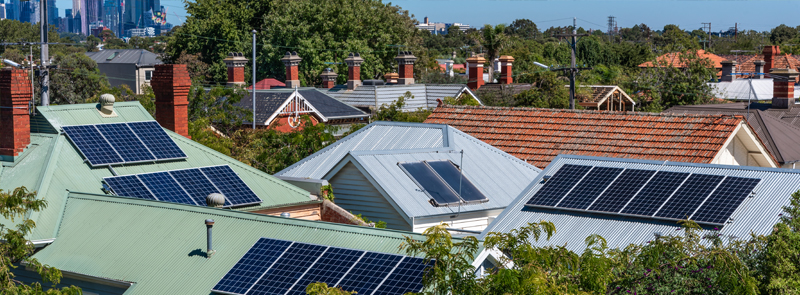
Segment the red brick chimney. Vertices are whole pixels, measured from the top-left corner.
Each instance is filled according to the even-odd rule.
[[[483,75],[483,67],[486,60],[482,57],[473,55],[466,60],[469,72],[467,85],[473,91],[478,89],[484,84]]]
[[[299,64],[302,59],[298,55],[296,52],[286,52],[285,56],[281,59],[286,67],[286,77],[285,84],[287,88],[293,88],[300,87],[299,74]]]
[[[395,59],[398,63],[399,72],[398,70],[399,78],[397,84],[404,85],[414,84],[414,64],[417,59],[410,51],[401,51],[399,55]]]
[[[765,46],[762,51],[762,53],[764,56],[765,65],[764,66],[764,73],[770,73],[771,69],[775,68],[775,58],[777,58],[780,53],[780,51],[779,46]]]
[[[30,128],[29,105],[32,95],[30,80],[26,71],[20,69],[0,70],[0,156],[9,156],[14,157],[18,155],[30,144]]]
[[[322,80],[322,87],[328,89],[332,88],[335,86],[336,80],[338,76],[331,68],[326,68],[325,70],[320,76]]]
[[[188,102],[187,97],[192,84],[185,64],[164,64],[162,65],[155,65],[155,70],[151,82],[156,98],[156,119],[160,125],[181,135],[190,138],[188,131]]]
[[[500,84],[513,84],[512,69],[512,63],[514,62],[514,58],[511,56],[501,56],[499,59],[500,63],[501,73],[499,81]]]
[[[363,84],[360,78],[360,67],[364,61],[364,59],[360,57],[360,53],[350,53],[345,61],[348,67],[348,78],[347,85],[349,90],[352,90]]]
[[[248,61],[241,52],[230,52],[224,61],[227,67],[227,74],[228,78],[227,85],[229,87],[237,86],[241,86],[245,85],[245,66]]]
[[[781,109],[791,109],[795,106],[794,91],[794,85],[799,73],[792,69],[774,69],[769,73],[773,79],[773,89],[772,108]]]

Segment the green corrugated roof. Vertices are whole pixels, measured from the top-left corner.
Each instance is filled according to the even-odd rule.
[[[30,217],[36,222],[37,226],[30,238],[34,240],[53,238],[55,231],[55,227],[64,205],[68,191],[79,191],[102,194],[102,177],[114,176],[108,168],[93,168],[84,162],[78,150],[73,146],[65,135],[35,133],[31,136],[33,144],[13,167],[3,167],[0,171],[0,188],[11,189],[24,185],[30,189],[38,191],[38,197],[48,201],[48,207],[40,212],[32,213]],[[188,156],[187,160],[136,164],[114,167],[118,175],[122,175],[225,164],[229,165],[264,202],[259,205],[241,209],[248,210],[264,207],[277,207],[310,201],[309,193],[274,177],[170,131],[166,130],[169,135]],[[39,114],[44,117],[59,131],[61,126],[84,124],[99,124],[106,123],[154,120],[138,102],[121,102],[114,105],[118,118],[101,118],[95,104],[87,104],[40,107]],[[13,165],[8,162],[0,162],[5,166]]]
[[[270,238],[387,253],[403,254],[398,248],[408,235],[418,240],[423,237],[414,233],[322,222],[276,217],[228,210],[152,201],[81,193],[70,193],[65,204],[56,241],[33,256],[39,261],[62,270],[98,277],[136,282],[125,294],[208,294],[211,289],[260,237]],[[213,247],[217,252],[209,260],[202,256],[206,249],[205,219],[214,219],[213,236]]]

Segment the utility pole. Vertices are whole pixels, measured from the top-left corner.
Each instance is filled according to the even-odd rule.
[[[734,39],[736,43],[738,40],[738,23],[735,23],[734,32]]]
[[[47,0],[40,0],[40,22],[41,58],[40,67],[41,89],[41,106],[49,106],[49,72],[47,67],[49,59],[48,36],[49,27],[48,22],[48,7]]]
[[[252,38],[252,92],[253,90],[252,98],[252,102],[253,116],[252,127],[254,131],[256,128],[256,93],[257,89],[256,84],[256,34],[257,32],[254,28],[251,32],[253,37]]]
[[[577,37],[584,36],[588,36],[588,34],[577,34],[576,18],[573,18],[573,29],[572,34],[559,34],[555,37],[571,37],[570,47],[571,47],[571,67],[569,68],[553,69],[553,71],[562,71],[569,72],[570,86],[570,109],[575,109],[575,75],[577,71],[592,68],[576,68],[576,47]]]
[[[704,30],[707,29],[707,39],[708,49],[711,49],[711,23],[709,22],[707,23],[701,23],[703,24],[703,28]]]

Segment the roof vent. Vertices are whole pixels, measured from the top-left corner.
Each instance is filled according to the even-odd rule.
[[[280,214],[280,216],[286,218],[290,218],[291,216],[291,214],[287,212],[284,212]]]
[[[206,219],[205,222],[204,222],[207,228],[207,247],[206,258],[210,258],[216,251],[212,249],[212,228],[215,222],[213,219]]]
[[[225,201],[225,197],[223,194],[217,193],[211,193],[213,194],[209,194],[206,198],[207,206],[212,207],[218,208],[222,208],[224,205]]]
[[[384,81],[382,80],[364,80],[362,83],[362,85],[367,86],[380,86],[385,85]]]
[[[113,105],[115,101],[115,97],[110,94],[102,94],[99,100],[99,107],[100,105],[99,111],[102,117],[106,118],[111,117],[118,117],[113,108]]]

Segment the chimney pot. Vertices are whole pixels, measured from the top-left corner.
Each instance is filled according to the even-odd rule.
[[[734,74],[736,71],[736,66],[737,62],[732,60],[721,61],[722,69],[722,74],[721,81],[727,82],[731,82],[737,78]]]
[[[241,86],[245,85],[244,68],[248,61],[241,52],[230,52],[224,60],[227,67],[228,79],[227,83],[227,87]]]
[[[765,78],[764,71],[765,61],[763,60],[757,60],[753,62],[755,67],[755,71],[756,73],[753,77],[753,79],[763,79]]]
[[[25,70],[19,69],[5,69],[0,72],[0,156],[17,157],[30,143],[30,127],[29,104],[32,97],[31,82],[28,78],[28,74]]]
[[[360,68],[365,59],[361,58],[359,53],[353,53],[351,52],[345,60],[348,67],[348,78],[347,85],[349,90],[352,90],[363,84],[360,78]]]
[[[781,109],[791,109],[795,106],[794,91],[794,84],[799,74],[798,72],[792,69],[774,69],[769,73],[773,79],[773,89],[772,108]]]
[[[405,85],[414,84],[414,64],[417,59],[410,51],[401,51],[399,55],[394,59],[398,62],[399,74],[398,84]]]
[[[322,87],[325,88],[329,89],[334,87],[338,76],[331,68],[326,68],[322,74],[320,76],[322,80]]]
[[[499,58],[500,64],[500,68],[501,76],[499,80],[500,84],[513,84],[512,65],[513,61],[514,63],[514,58],[511,56],[502,56]]]
[[[299,64],[302,59],[298,56],[297,52],[286,52],[285,56],[281,59],[286,67],[286,77],[285,84],[287,88],[295,88],[300,87],[299,74],[299,69],[298,71]]]

